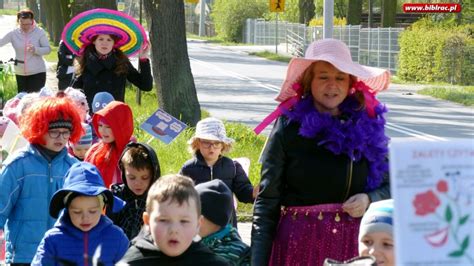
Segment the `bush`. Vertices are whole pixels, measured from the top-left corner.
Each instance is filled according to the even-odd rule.
[[[268,2],[263,0],[216,0],[213,5],[211,16],[215,24],[216,31],[219,37],[225,41],[238,42],[242,40],[242,29],[247,18],[260,18],[268,8]]]
[[[325,17],[318,17],[320,18],[315,18],[310,21],[309,26],[323,26],[324,18]],[[346,18],[340,18],[334,17],[333,20],[333,25],[336,26],[344,26],[348,23],[347,22]]]
[[[13,71],[13,66],[9,64],[0,65],[0,108],[3,109],[3,107],[7,100],[8,100],[14,97],[17,93],[17,87],[16,78]]]
[[[456,26],[451,23],[436,23],[428,19],[423,19],[414,24],[408,29],[401,34],[399,42],[400,46],[399,61],[399,65],[397,74],[401,79],[409,81],[418,81],[431,82],[438,81],[464,85],[474,83],[474,71],[472,68],[472,63],[474,59],[474,42],[471,34],[472,30],[472,26]]]

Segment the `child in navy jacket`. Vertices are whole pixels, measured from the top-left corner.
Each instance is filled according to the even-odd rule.
[[[253,187],[247,175],[240,164],[222,154],[229,152],[232,147],[234,140],[226,136],[226,131],[224,125],[221,120],[210,117],[197,122],[195,135],[188,141],[190,149],[194,156],[193,158],[184,163],[179,173],[189,177],[194,181],[196,185],[215,179],[219,179],[223,181],[236,196],[239,201],[245,203],[253,203],[256,195],[258,192],[258,187]],[[235,212],[233,212],[231,223],[237,228],[237,222]]]
[[[102,214],[102,210],[106,206],[111,209],[118,209],[124,205],[120,199],[115,199],[111,192],[105,188],[102,179],[95,166],[84,161],[73,165],[66,175],[64,188],[56,192],[51,200],[49,209],[51,217],[57,217],[61,210],[65,208],[54,227],[46,233],[38,248],[35,256],[31,265],[93,265],[93,261],[102,265],[113,265],[119,261],[125,253],[129,244],[127,237],[119,227],[115,226],[109,218]],[[114,203],[122,206],[113,206]]]

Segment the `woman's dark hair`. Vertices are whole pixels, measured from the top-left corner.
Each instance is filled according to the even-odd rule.
[[[303,94],[306,95],[311,95],[311,84],[314,77],[314,66],[316,62],[315,60],[306,70],[305,70],[300,81],[301,85],[303,88]],[[360,110],[361,109],[365,106],[365,102],[364,97],[362,92],[358,91],[356,91],[353,95],[357,100],[359,103]],[[349,75],[350,77],[349,89],[350,89],[354,86],[353,85],[357,80],[356,76]]]
[[[113,48],[111,54],[117,58],[117,60],[114,71],[115,74],[120,76],[123,75],[127,75],[128,71],[128,64],[129,60],[127,56],[119,49]],[[76,57],[77,63],[80,65],[76,74],[81,75],[84,71],[88,60],[88,56],[95,51],[95,45],[92,43],[97,39],[98,35],[91,38],[91,43],[87,45],[82,56]],[[109,35],[114,41],[115,44],[119,39],[116,35]]]
[[[17,21],[21,20],[20,19],[20,18],[25,19],[34,19],[34,14],[31,10],[27,9],[26,9],[19,11],[17,14]]]

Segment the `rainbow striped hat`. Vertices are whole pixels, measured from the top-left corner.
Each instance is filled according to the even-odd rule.
[[[86,46],[92,43],[92,37],[101,34],[108,34],[116,36],[120,39],[115,43],[114,47],[123,51],[127,56],[131,56],[139,52],[142,47],[146,47],[148,44],[147,36],[144,29],[136,19],[122,12],[103,8],[99,8],[80,13],[73,18],[68,22],[63,30],[61,38],[67,47],[76,55],[81,55]]]

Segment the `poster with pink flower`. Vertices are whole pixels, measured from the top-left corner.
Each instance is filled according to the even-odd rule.
[[[393,141],[390,147],[390,176],[392,196],[394,200],[394,228],[396,265],[417,266],[425,265],[446,266],[460,265],[465,266],[474,264],[474,139],[460,139],[443,142],[415,141]]]

